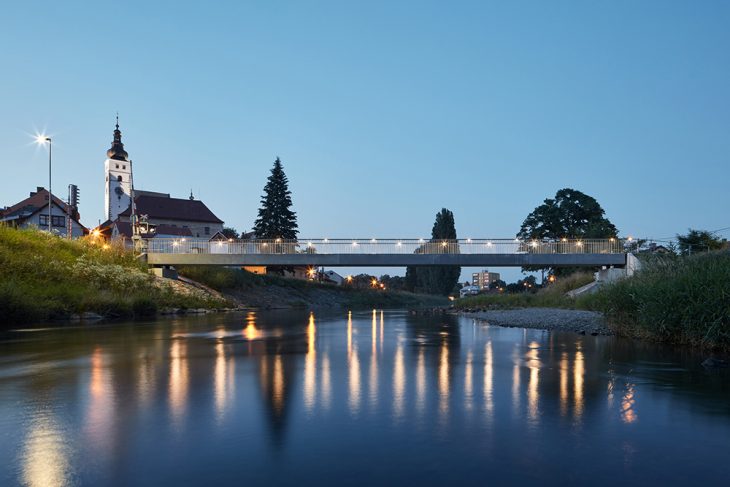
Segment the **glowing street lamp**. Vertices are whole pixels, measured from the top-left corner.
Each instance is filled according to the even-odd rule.
[[[40,134],[36,136],[36,142],[40,145],[45,145],[46,141],[48,143],[49,165],[49,186],[48,191],[49,195],[48,210],[48,229],[49,233],[52,233],[52,186],[51,188],[52,180],[52,139],[46,135]]]

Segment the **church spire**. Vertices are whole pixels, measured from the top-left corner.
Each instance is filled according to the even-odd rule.
[[[113,141],[111,147],[107,152],[107,157],[110,159],[128,161],[128,153],[124,150],[124,146],[121,140],[121,131],[119,130],[118,115],[117,113],[116,120],[116,124],[115,129],[113,135]]]

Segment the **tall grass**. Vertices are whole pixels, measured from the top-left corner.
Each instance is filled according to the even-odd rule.
[[[222,304],[198,297],[178,294],[169,286],[156,282],[147,272],[146,266],[136,260],[133,253],[120,246],[103,246],[86,239],[69,241],[34,229],[20,230],[0,225],[0,324],[63,318],[75,313],[94,312],[111,317],[123,317],[142,316],[154,313],[157,307],[205,307]]]
[[[656,257],[644,262],[644,268],[633,277],[604,287],[594,295],[581,297],[577,300],[581,306],[603,311],[616,331],[621,334],[675,343],[730,349],[730,253],[725,251],[691,255],[691,257]]]

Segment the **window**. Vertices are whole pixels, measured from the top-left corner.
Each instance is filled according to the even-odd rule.
[[[120,174],[117,178],[117,179],[120,183],[123,179],[121,175]]]
[[[51,223],[53,227],[61,227],[61,228],[65,227],[66,221],[64,216],[60,216],[52,215]],[[40,214],[39,217],[39,223],[40,227],[48,227],[48,214]]]
[[[116,169],[119,169],[119,164],[114,165],[116,166]]]
[[[204,231],[205,235],[210,235],[210,227],[204,227]]]
[[[122,168],[124,170],[126,170],[126,165],[123,165]]]

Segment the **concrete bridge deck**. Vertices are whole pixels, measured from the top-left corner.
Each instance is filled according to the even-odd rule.
[[[392,267],[419,266],[508,267],[532,266],[547,267],[607,266],[622,267],[626,265],[627,242],[616,239],[594,240],[523,241],[512,239],[425,240],[419,239],[301,239],[297,241],[267,240],[233,240],[171,239],[155,238],[147,241],[146,255],[148,264],[154,266],[197,265],[252,266]]]

